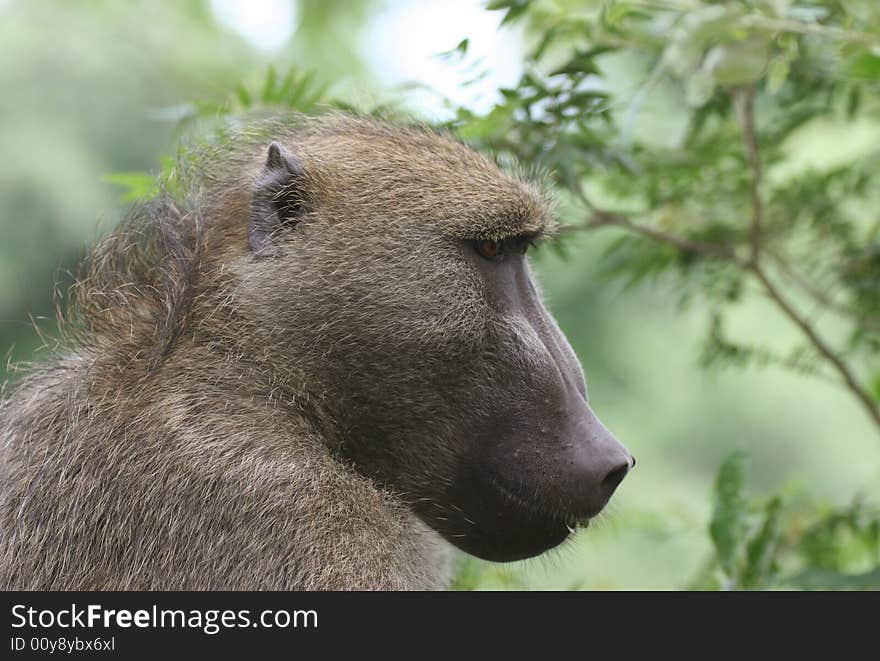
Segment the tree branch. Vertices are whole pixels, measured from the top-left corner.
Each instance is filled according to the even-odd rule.
[[[796,310],[769,278],[759,262],[764,228],[764,206],[761,190],[763,170],[755,124],[755,115],[754,110],[756,90],[754,83],[741,90],[740,116],[744,146],[751,175],[750,182],[750,191],[752,214],[750,233],[751,245],[751,258],[744,268],[756,277],[763,286],[766,292],[781,310],[804,334],[824,358],[836,369],[846,386],[865,408],[875,425],[880,429],[880,408],[871,396],[857,380],[847,364],[837,354],[818,334],[813,325]]]

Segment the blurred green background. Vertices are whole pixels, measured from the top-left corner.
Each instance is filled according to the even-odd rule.
[[[0,0],[0,344],[8,361],[38,360],[46,354],[31,321],[52,334],[53,294],[93,240],[110,229],[124,212],[121,189],[107,181],[110,173],[160,169],[160,154],[173,152],[181,116],[190,102],[221,103],[240,82],[258,85],[270,64],[312,71],[334,96],[361,107],[391,100],[434,122],[451,116],[443,97],[481,112],[490,106],[497,87],[516,84],[529,38],[521,25],[499,27],[502,16],[468,0],[420,2],[317,0],[146,2],[133,0],[88,2]],[[598,261],[614,236],[587,232],[568,241],[564,257],[551,249],[539,250],[533,260],[550,306],[584,364],[593,408],[638,458],[638,468],[623,484],[606,514],[572,542],[538,559],[513,565],[468,564],[470,587],[591,588],[681,588],[694,582],[713,550],[707,530],[712,505],[710,495],[718,464],[735,448],[749,453],[750,490],[759,495],[778,491],[840,507],[859,495],[874,503],[880,496],[880,438],[856,402],[836,386],[777,369],[702,370],[697,362],[710,317],[700,306],[681,308],[674,281],[661,280],[631,289],[599,276]],[[822,120],[799,128],[784,168],[840,162],[880,141],[880,123]],[[757,299],[739,306],[736,324],[771,345],[791,340],[796,330],[767,303]],[[636,130],[641,139],[661,142],[676,130],[675,95],[661,87],[653,91],[640,113]],[[615,89],[632,97],[644,71],[623,59],[611,62]],[[470,38],[469,60],[453,62],[434,55],[454,48],[464,37]],[[3,378],[17,378],[5,364]]]

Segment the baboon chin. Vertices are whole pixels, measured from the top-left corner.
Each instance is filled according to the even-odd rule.
[[[428,130],[335,115],[313,120],[297,116],[257,122],[193,156],[171,192],[139,207],[87,259],[68,299],[58,357],[31,370],[2,403],[0,584],[7,589],[436,589],[448,586],[448,544],[481,558],[503,562],[537,555],[561,543],[574,526],[601,511],[635,460],[590,411],[579,361],[535,290],[526,259],[527,248],[555,230],[541,192],[448,137]]]

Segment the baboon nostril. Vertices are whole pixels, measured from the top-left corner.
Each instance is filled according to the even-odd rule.
[[[622,481],[630,469],[630,464],[628,460],[627,463],[619,466],[608,473],[603,480],[601,484],[601,488],[606,497],[610,497],[610,496]]]

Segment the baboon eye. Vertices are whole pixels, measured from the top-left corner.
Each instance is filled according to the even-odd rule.
[[[479,240],[474,244],[479,255],[488,260],[498,260],[504,255],[504,245],[503,241],[487,239],[488,240]]]
[[[525,254],[531,246],[535,246],[535,236],[531,235],[524,235],[520,236],[515,236],[500,240],[486,239],[474,241],[475,249],[480,256],[491,261],[497,261],[509,254]]]

